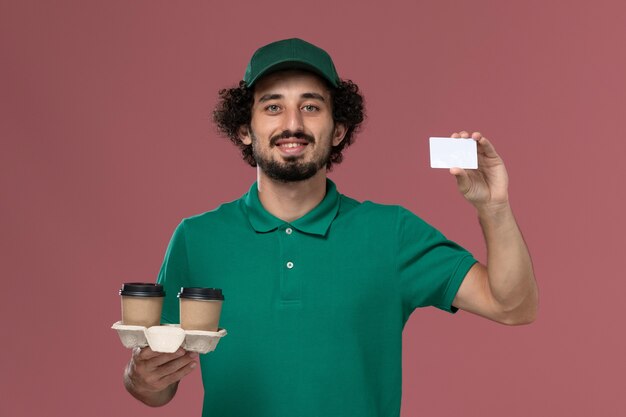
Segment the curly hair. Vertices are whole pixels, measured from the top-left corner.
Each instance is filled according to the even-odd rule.
[[[244,81],[240,81],[238,87],[219,90],[219,100],[213,113],[213,120],[217,126],[219,133],[227,137],[234,144],[240,148],[243,160],[253,167],[258,166],[253,156],[252,145],[245,145],[239,137],[239,130],[241,126],[250,126],[251,120],[251,111],[254,99],[254,88],[248,88]],[[342,142],[338,145],[333,147],[326,168],[330,171],[333,165],[341,163],[343,159],[342,151],[354,142],[355,135],[359,131],[361,124],[365,117],[364,101],[358,86],[349,80],[341,80],[337,87],[329,87],[332,99],[332,110],[334,123],[343,123],[348,129]]]

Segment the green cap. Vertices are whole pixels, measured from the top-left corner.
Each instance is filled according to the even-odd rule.
[[[254,53],[248,65],[243,79],[249,88],[261,77],[275,71],[290,69],[301,69],[313,72],[325,79],[332,85],[336,87],[339,83],[339,78],[331,58],[327,52],[316,46],[300,39],[292,38],[271,43],[260,48]]]

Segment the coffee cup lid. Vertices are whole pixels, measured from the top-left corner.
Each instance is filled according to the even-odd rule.
[[[161,297],[165,296],[165,292],[161,284],[149,283],[124,283],[122,287],[119,292],[121,296],[155,297]]]
[[[202,300],[225,300],[221,289],[213,288],[187,287],[182,287],[178,295],[179,298],[191,299]]]

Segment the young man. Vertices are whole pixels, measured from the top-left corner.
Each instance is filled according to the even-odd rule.
[[[530,258],[509,206],[506,168],[489,141],[479,133],[458,132],[451,136],[476,139],[479,152],[479,170],[452,169],[459,190],[477,211],[488,249],[487,267],[479,263],[470,254],[404,208],[357,201],[338,193],[335,184],[327,178],[327,170],[341,161],[343,149],[350,144],[363,118],[363,101],[355,84],[339,79],[330,57],[322,50],[297,38],[265,45],[255,53],[238,88],[220,91],[221,101],[214,115],[219,128],[241,149],[244,160],[257,168],[257,181],[242,198],[181,222],[172,238],[158,279],[167,289],[162,321],[178,323],[177,291],[181,286],[218,287],[226,294],[221,322],[230,333],[215,352],[201,357],[205,416],[399,416],[401,397],[401,332],[413,309],[430,305],[451,312],[461,309],[509,325],[530,323],[535,319],[538,296]],[[125,386],[132,395],[147,404],[159,407],[173,398],[180,380],[195,368],[198,356],[181,350],[172,354],[158,354],[146,348],[134,351],[125,373]]]

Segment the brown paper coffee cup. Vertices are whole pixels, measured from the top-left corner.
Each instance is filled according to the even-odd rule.
[[[181,327],[185,330],[217,331],[219,328],[219,321],[224,298],[221,289],[209,288],[197,288],[190,287],[186,288],[182,288],[178,296],[180,300],[180,321]]]
[[[134,325],[148,327],[155,326],[160,324],[163,302],[165,294],[162,285],[149,283],[125,283],[120,291],[122,302],[122,324],[127,325]]]

